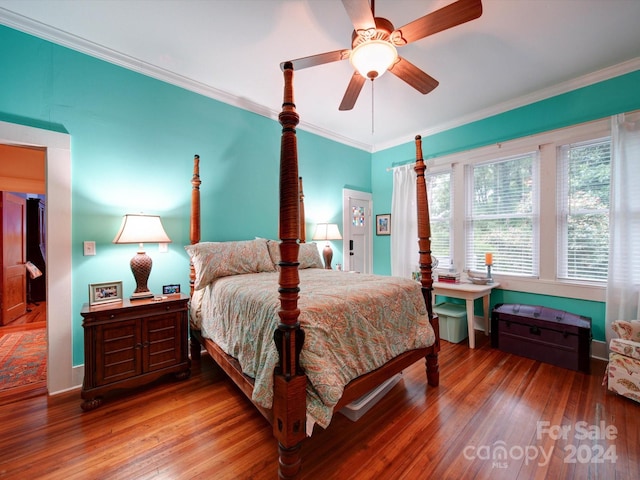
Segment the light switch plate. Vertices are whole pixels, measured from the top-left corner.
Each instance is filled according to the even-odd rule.
[[[96,254],[96,246],[95,241],[84,241],[83,245],[84,249],[84,256],[95,256]]]

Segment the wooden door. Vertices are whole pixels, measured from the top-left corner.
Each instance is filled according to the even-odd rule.
[[[372,200],[372,193],[343,189],[343,266],[345,270],[367,273],[371,273],[372,269]]]
[[[26,200],[8,192],[2,192],[0,211],[2,218],[2,233],[1,237],[2,247],[2,283],[0,291],[2,306],[0,324],[5,325],[26,313],[27,304],[26,293],[26,270],[25,266],[26,244]]]

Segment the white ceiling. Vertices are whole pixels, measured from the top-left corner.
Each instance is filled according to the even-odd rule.
[[[416,134],[427,135],[640,68],[640,0],[484,0],[482,17],[400,48],[398,53],[440,81],[439,87],[425,96],[389,73],[371,83],[367,82],[353,111],[339,112],[338,107],[353,71],[347,60],[295,72],[295,99],[301,119],[301,128],[371,152],[411,141]],[[279,65],[282,61],[350,47],[352,26],[340,0],[0,0],[1,23],[275,119],[282,103],[282,75]],[[449,0],[376,0],[376,16],[388,18],[396,28],[452,2]]]

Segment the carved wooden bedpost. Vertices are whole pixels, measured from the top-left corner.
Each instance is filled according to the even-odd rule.
[[[193,175],[191,180],[192,188],[190,228],[190,241],[191,245],[199,243],[201,238],[200,194],[200,186],[201,182],[199,172],[199,155],[194,155]],[[190,348],[192,361],[197,362],[201,359],[201,345],[195,337],[191,335]],[[190,263],[190,297],[193,297],[196,275],[193,263]]]
[[[436,343],[434,353],[426,356],[427,376],[429,385],[435,386],[439,385],[439,370],[437,353],[440,347],[439,330],[439,319],[433,315],[432,294],[433,288],[430,223],[425,174],[426,167],[423,158],[421,136],[417,134],[415,138],[416,150],[416,162],[415,166],[417,187],[417,217],[419,253],[419,261],[421,276],[422,292],[430,321],[436,333]]]
[[[305,220],[304,201],[304,197],[303,182],[302,177],[299,177],[299,205],[300,210],[299,212],[300,226],[299,224],[300,230],[300,234],[299,238],[301,243],[306,243],[306,227]]]
[[[279,353],[279,360],[274,377],[273,426],[274,434],[279,443],[279,474],[281,478],[294,478],[300,469],[301,461],[300,448],[306,434],[306,387],[307,379],[299,364],[299,356],[304,340],[304,333],[298,322],[299,311],[298,306],[299,290],[298,255],[299,249],[298,238],[300,233],[299,200],[299,186],[296,127],[300,119],[295,109],[293,94],[293,67],[290,62],[283,66],[285,85],[282,111],[278,117],[282,126],[280,172],[280,208],[279,229],[281,258],[279,280],[279,295],[281,306],[279,312],[280,322],[274,335],[274,339]]]
[[[199,172],[199,155],[195,155],[194,158],[193,174],[191,182],[192,186],[191,211],[190,238],[191,245],[198,243],[201,238],[200,198],[200,186],[201,182]],[[191,262],[190,267],[190,295],[193,297],[195,280],[196,277],[194,265]]]

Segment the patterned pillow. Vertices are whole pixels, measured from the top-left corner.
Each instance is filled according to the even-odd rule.
[[[298,246],[300,247],[298,257],[299,265],[299,269],[314,268],[324,268],[316,243],[303,243]],[[276,240],[268,240],[268,249],[270,257],[273,262],[275,268],[279,270],[279,262],[281,261],[280,250],[279,246],[280,242]]]
[[[195,268],[196,276],[194,289],[198,290],[203,288],[217,278],[238,274],[266,272],[271,272],[275,270],[270,258],[266,239],[256,239],[247,241],[225,242],[204,242],[184,247],[188,253]]]
[[[324,268],[323,260],[321,260],[317,245],[318,244],[311,242],[313,243],[308,243],[300,244],[300,249],[298,257],[298,261],[300,262],[299,269],[314,268]]]
[[[612,323],[612,328],[618,335],[622,339],[631,340],[636,342],[640,342],[640,320],[633,320],[629,321],[621,320],[617,320]]]
[[[279,270],[279,264],[281,260],[279,244],[281,243],[276,240],[268,240],[268,243],[267,243],[269,255],[274,267]]]

